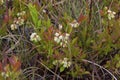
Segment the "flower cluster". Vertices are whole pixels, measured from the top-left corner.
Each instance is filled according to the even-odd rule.
[[[63,27],[60,23],[58,27],[60,31],[61,30],[62,30]]]
[[[70,34],[66,33],[65,34],[61,34],[61,32],[56,32],[54,36],[54,41],[59,44],[63,47],[66,47],[69,39]]]
[[[9,74],[4,72],[1,72],[1,76],[5,78],[5,79],[9,77]]]
[[[110,20],[114,18],[115,18],[115,16],[116,12],[110,10],[106,11],[108,12],[108,19]]]
[[[15,24],[11,24],[10,28],[11,26],[11,30],[16,30],[17,29],[17,25]]]
[[[24,11],[20,12],[18,12],[17,15],[18,16],[20,17],[25,15],[26,12]]]
[[[41,11],[44,13],[46,13],[46,10],[44,9]]]
[[[65,68],[69,68],[71,65],[72,64],[71,61],[68,60],[68,58],[64,58],[63,60],[59,59],[61,60],[55,60],[53,63],[53,65],[55,65],[59,64],[63,66]]]
[[[4,2],[4,0],[0,0],[0,1],[1,6]]]
[[[79,24],[75,19],[73,22],[69,23],[70,26],[74,28],[76,28],[80,25]]]
[[[17,18],[14,19],[13,24],[11,24],[10,28],[11,26],[11,30],[16,30],[18,26],[19,26],[23,25],[25,20],[24,20],[23,16],[25,15],[25,11],[21,11],[23,12],[17,13]]]
[[[63,67],[67,68],[71,66],[71,62],[67,60],[69,59],[68,58],[65,58],[59,62],[63,65]]]
[[[38,36],[40,35],[36,35],[38,34],[34,32],[34,34],[33,32],[30,36],[30,40],[33,41],[35,41],[36,42],[41,40],[42,39]]]

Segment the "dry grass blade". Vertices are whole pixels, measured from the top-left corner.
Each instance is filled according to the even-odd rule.
[[[84,59],[81,61],[87,62],[91,64],[95,65],[102,69],[106,71],[116,80],[118,80],[110,71],[96,63],[93,62],[85,59]]]

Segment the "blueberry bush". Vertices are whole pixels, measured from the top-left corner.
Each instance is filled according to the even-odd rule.
[[[120,0],[0,0],[0,80],[120,80]]]

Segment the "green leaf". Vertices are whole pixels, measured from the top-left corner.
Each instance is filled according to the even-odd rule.
[[[74,45],[77,41],[78,37],[74,38],[72,41],[72,45]]]
[[[46,26],[49,27],[51,26],[51,22],[49,18],[46,23]]]
[[[118,63],[116,65],[117,68],[120,68],[120,61],[118,61]]]
[[[60,67],[60,72],[62,72],[66,69],[63,67],[64,66]]]
[[[41,20],[38,20],[38,22],[37,26],[40,27],[41,25]]]
[[[29,6],[28,7],[30,11],[30,14],[32,18],[33,22],[36,27],[38,27],[38,12],[36,8],[35,9],[35,5],[34,7],[31,3],[27,5]]]

